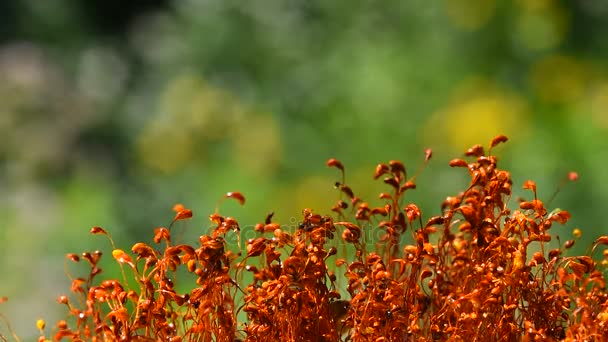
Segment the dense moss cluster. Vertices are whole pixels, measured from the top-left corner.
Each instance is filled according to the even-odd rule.
[[[72,296],[62,296],[57,300],[68,308],[68,318],[57,323],[47,336],[43,321],[37,322],[41,332],[40,340],[109,341],[415,341],[602,341],[608,336],[608,296],[604,274],[605,261],[597,263],[590,255],[568,256],[566,252],[575,240],[554,243],[553,225],[566,223],[571,215],[563,210],[549,211],[537,196],[535,183],[527,180],[522,187],[530,192],[530,199],[520,199],[516,210],[508,207],[512,192],[512,183],[509,172],[499,169],[492,148],[508,139],[500,135],[491,141],[488,151],[478,144],[467,150],[464,159],[454,159],[448,165],[466,170],[472,180],[463,192],[442,201],[442,215],[424,220],[417,204],[405,202],[405,194],[416,187],[416,175],[409,177],[403,164],[397,160],[378,165],[372,177],[386,183],[389,191],[379,194],[383,205],[374,208],[362,199],[346,184],[345,169],[340,161],[331,158],[326,164],[341,171],[341,180],[335,184],[342,197],[331,210],[332,215],[321,215],[304,208],[300,225],[291,228],[272,221],[272,214],[253,228],[257,236],[244,242],[241,250],[241,228],[235,219],[216,212],[209,217],[214,227],[194,244],[175,243],[172,234],[173,223],[192,217],[192,211],[179,204],[174,207],[176,214],[170,226],[154,230],[153,245],[135,243],[130,252],[114,247],[111,256],[121,265],[123,279],[101,279],[98,263],[102,255],[99,251],[67,255],[68,262],[87,263],[91,271],[87,277],[72,279]],[[175,284],[185,272],[191,273],[197,281],[193,288],[180,292]],[[608,243],[608,236],[598,237],[590,251]],[[246,198],[238,191],[225,195],[244,204]],[[109,236],[103,228],[94,227],[90,233]],[[431,150],[426,150],[424,165],[431,159]],[[576,181],[577,173],[570,173],[566,179]],[[227,244],[228,237],[239,243]]]

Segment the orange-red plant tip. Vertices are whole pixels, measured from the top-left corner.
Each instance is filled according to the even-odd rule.
[[[376,179],[389,172],[390,170],[389,166],[385,164],[378,164],[376,167],[375,174],[374,172],[373,178]]]
[[[477,144],[468,149],[467,150],[465,153],[466,156],[470,156],[479,157],[483,155],[485,153],[482,145]]]
[[[344,171],[344,167],[342,163],[338,160],[334,158],[330,158],[326,163],[327,166],[329,167],[333,167],[337,168],[342,171]]]
[[[501,143],[508,141],[508,137],[504,135],[499,135],[492,139],[490,146],[492,148]]]
[[[172,209],[174,212],[179,213],[181,211],[186,209],[186,208],[183,204],[179,203],[178,203],[174,205]]]
[[[68,304],[68,297],[64,295],[62,295],[57,298],[57,302],[61,304]]]
[[[426,149],[425,150],[425,160],[427,161],[431,159],[432,157],[432,149],[428,148]]]
[[[38,319],[36,322],[36,326],[40,331],[44,330],[44,329],[46,325],[45,321],[42,319]]]
[[[246,200],[243,194],[239,192],[229,192],[224,196],[227,198],[229,198],[234,199],[238,201],[240,205],[244,205]]]
[[[406,170],[405,167],[401,161],[395,160],[390,160],[389,162],[390,170],[393,174],[394,175],[405,174]]]
[[[595,244],[599,244],[608,245],[608,236],[601,236],[595,240]]]
[[[177,212],[173,220],[174,221],[175,221],[192,218],[193,214],[191,210],[189,209],[184,209],[178,212]]]
[[[115,249],[112,251],[112,255],[114,259],[121,263],[133,264],[133,261],[131,257],[122,250],[120,249]]]
[[[106,231],[102,228],[97,226],[95,226],[91,228],[90,233],[93,234],[99,234],[108,235]]]
[[[124,251],[120,249],[114,249],[112,252],[112,254],[113,258],[117,259],[121,256],[124,255]]]
[[[449,166],[452,167],[468,167],[468,163],[464,160],[460,159],[453,159],[449,162]]]
[[[63,320],[59,320],[56,325],[57,328],[61,330],[67,329],[68,327],[67,321]]]
[[[73,261],[74,262],[78,262],[80,261],[80,257],[77,254],[73,253],[69,253],[66,255],[66,259],[67,258]]]
[[[530,180],[526,180],[523,185],[523,189],[528,190],[532,190],[530,191],[536,192],[536,186],[535,182],[534,182]]]
[[[579,178],[579,176],[577,172],[571,171],[568,175],[568,179],[571,181],[577,181]]]

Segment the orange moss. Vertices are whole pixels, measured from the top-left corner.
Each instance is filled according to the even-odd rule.
[[[453,341],[469,340],[500,341],[601,341],[608,335],[608,296],[603,270],[590,256],[566,256],[564,252],[574,244],[574,240],[566,241],[560,248],[549,249],[552,225],[566,223],[571,215],[562,209],[549,212],[537,197],[535,183],[527,180],[523,186],[534,198],[521,201],[517,210],[507,208],[513,187],[509,172],[499,169],[492,148],[508,139],[500,135],[491,141],[487,154],[481,145],[474,146],[465,152],[466,159],[453,159],[448,165],[465,169],[471,177],[470,185],[462,192],[442,201],[442,214],[423,221],[421,210],[414,204],[404,202],[405,193],[416,188],[415,177],[408,177],[405,166],[399,160],[378,165],[372,177],[386,183],[390,191],[380,194],[383,205],[374,207],[360,199],[346,182],[343,163],[332,158],[326,164],[341,171],[341,180],[335,184],[342,197],[331,210],[335,216],[317,214],[306,208],[299,226],[291,229],[272,221],[272,214],[254,227],[258,237],[246,241],[245,253],[230,250],[225,238],[240,236],[240,227],[235,219],[215,213],[209,217],[215,228],[210,235],[202,235],[195,245],[172,243],[170,228],[159,227],[155,230],[153,246],[140,242],[129,253],[114,247],[112,255],[133,277],[138,288],[130,289],[123,269],[124,280],[99,280],[101,252],[68,254],[67,260],[78,263],[86,260],[90,269],[88,277],[73,279],[72,290],[76,300],[63,296],[57,300],[67,307],[70,324],[64,319],[54,327],[53,340],[128,341]],[[179,268],[196,276],[196,286],[185,293],[177,293],[173,281]],[[191,218],[193,211],[176,204],[174,221]],[[246,198],[236,191],[225,195],[244,204]],[[600,245],[608,245],[608,236],[596,239],[592,252]],[[110,236],[102,228],[94,227],[90,233]],[[236,321],[240,311],[247,315],[246,323]],[[426,150],[424,165],[431,159],[431,150]],[[573,182],[579,177],[572,172],[567,178]]]

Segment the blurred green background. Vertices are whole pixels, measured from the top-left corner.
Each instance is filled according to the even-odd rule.
[[[111,265],[109,242],[88,232],[91,226],[103,226],[125,250],[138,241],[150,242],[154,227],[170,223],[173,203],[181,202],[194,211],[194,219],[186,223],[184,240],[193,241],[211,225],[207,218],[227,191],[242,191],[248,199],[244,208],[232,201],[221,203],[220,212],[235,217],[246,227],[261,221],[272,210],[278,223],[295,224],[305,206],[325,214],[338,197],[333,185],[339,174],[325,166],[327,158],[336,157],[346,165],[348,181],[355,191],[373,202],[383,185],[370,179],[376,163],[400,158],[413,173],[423,161],[426,146],[435,152],[430,165],[417,179],[418,187],[407,199],[419,203],[427,218],[440,212],[441,200],[467,187],[467,174],[446,164],[474,143],[486,144],[497,134],[507,134],[511,140],[495,150],[519,189],[526,178],[537,181],[541,198],[548,199],[569,170],[579,171],[580,182],[566,186],[550,206],[569,210],[574,217],[566,227],[552,228],[566,241],[574,227],[582,227],[584,234],[577,246],[582,253],[594,238],[608,231],[602,216],[608,197],[608,113],[608,2],[597,0],[480,0],[388,1],[266,0],[262,1],[178,0],[130,1],[26,0],[0,2],[0,294],[11,299],[0,308],[23,338],[36,337],[35,319],[42,316],[51,324],[66,312],[54,299],[69,289],[63,263],[65,253],[101,249]]]

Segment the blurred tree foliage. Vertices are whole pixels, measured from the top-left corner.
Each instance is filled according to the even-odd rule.
[[[332,186],[336,174],[324,168],[324,161],[335,156],[347,164],[351,186],[371,198],[383,187],[370,181],[374,165],[382,160],[402,159],[413,172],[422,161],[424,147],[434,148],[434,160],[421,177],[412,201],[418,201],[428,216],[438,212],[441,200],[466,186],[463,175],[447,167],[447,161],[474,143],[487,143],[495,134],[506,133],[512,141],[497,152],[519,182],[536,179],[541,194],[548,198],[570,168],[580,172],[581,182],[564,189],[551,205],[570,210],[585,233],[577,247],[584,248],[592,238],[607,230],[600,214],[608,196],[605,162],[608,158],[608,118],[607,31],[608,5],[602,1],[518,0],[465,0],[376,2],[275,0],[253,2],[229,0],[131,1],[22,0],[0,2],[0,190],[2,274],[21,274],[0,285],[0,294],[12,297],[5,312],[16,319],[17,331],[34,335],[34,315],[54,311],[53,297],[66,289],[61,260],[63,253],[103,247],[104,242],[88,236],[89,226],[102,225],[126,245],[149,237],[153,228],[169,221],[173,202],[184,202],[196,212],[184,236],[195,236],[209,225],[205,218],[225,191],[241,190],[249,199],[245,209],[226,202],[220,209],[251,226],[272,210],[284,224],[295,224],[304,206],[326,213],[337,196]],[[562,235],[569,238],[571,226]]]

